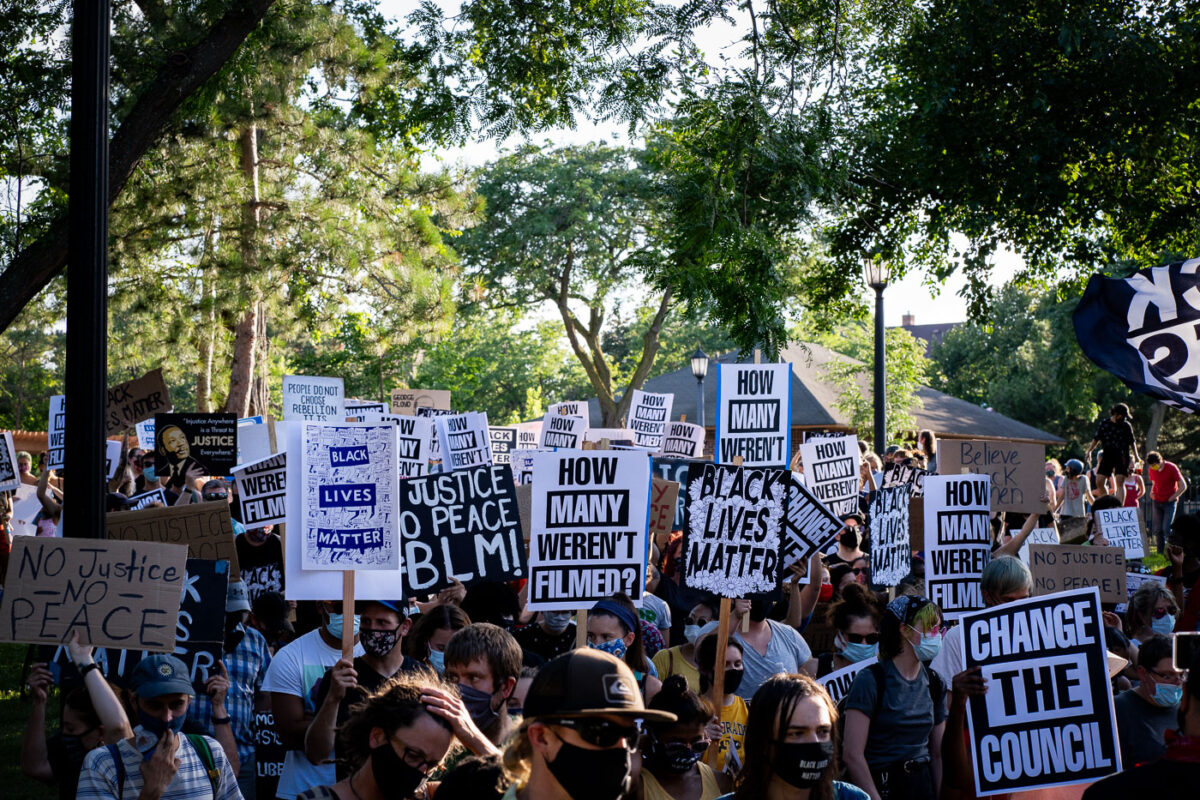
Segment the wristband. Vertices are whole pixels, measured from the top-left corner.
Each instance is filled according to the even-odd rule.
[[[228,716],[220,718],[213,717],[211,720],[212,724],[217,725],[227,724],[231,724],[231,717]]]
[[[81,680],[86,679],[86,676],[92,671],[99,670],[99,666],[94,661],[78,668]]]

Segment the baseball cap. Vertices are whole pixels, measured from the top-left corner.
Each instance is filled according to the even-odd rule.
[[[151,698],[163,695],[180,693],[195,695],[186,665],[176,657],[166,654],[151,654],[142,659],[135,668],[129,682],[129,687],[138,697]]]
[[[269,632],[282,631],[289,634],[294,633],[294,627],[290,619],[290,605],[281,593],[267,591],[256,596],[253,602],[252,611],[258,623]]]
[[[403,619],[407,618],[409,610],[409,606],[406,602],[398,600],[371,600],[367,601],[362,601],[363,605],[367,603],[375,603],[395,612]],[[356,614],[358,609],[356,607]]]
[[[237,580],[228,582],[227,591],[227,596],[225,609],[226,613],[245,611],[251,611],[251,606],[249,600],[247,587],[244,581]]]
[[[556,657],[540,668],[530,685],[524,704],[525,719],[561,717],[572,718],[595,716],[615,716],[666,722],[676,721],[676,714],[646,709],[633,672],[626,664],[610,654],[589,648],[572,650]]]

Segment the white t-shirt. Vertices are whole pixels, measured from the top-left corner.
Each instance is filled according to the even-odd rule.
[[[641,618],[663,631],[669,630],[672,625],[670,608],[663,599],[647,592],[643,594],[643,605],[640,611]]]
[[[271,661],[261,691],[294,695],[302,698],[305,712],[311,715],[316,711],[312,695],[313,687],[329,668],[341,658],[341,650],[327,645],[320,635],[319,628],[300,637],[279,650]],[[277,797],[292,800],[300,792],[318,785],[331,785],[337,781],[334,764],[313,765],[301,750],[289,750],[285,757],[283,771],[278,785]],[[361,644],[355,644],[354,653],[356,657],[364,653]]]
[[[742,681],[736,694],[749,701],[757,689],[767,678],[780,673],[796,673],[812,657],[811,650],[801,635],[791,626],[772,620],[766,620],[772,632],[765,654],[760,654],[742,638],[740,630],[733,632],[733,639],[742,646],[744,671]]]
[[[953,677],[964,670],[964,666],[960,650],[963,626],[959,624],[949,629],[945,634],[938,653],[929,665],[941,678],[945,687],[951,688]]]

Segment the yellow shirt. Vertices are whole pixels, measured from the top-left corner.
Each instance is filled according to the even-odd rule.
[[[718,769],[726,772],[726,758],[731,742],[734,746],[735,758],[728,771],[735,773],[739,770],[743,762],[745,731],[748,718],[748,707],[744,699],[735,695],[733,703],[727,706],[722,706],[720,713],[720,721],[722,728],[722,733],[719,745]]]
[[[682,645],[657,652],[652,660],[658,673],[658,678],[664,682],[671,674],[680,674],[684,676],[688,684],[688,688],[694,692],[699,693],[700,676],[698,670],[689,663],[681,653]]]
[[[698,762],[697,767],[699,768],[702,780],[702,789],[701,800],[715,800],[723,794],[717,783],[715,774],[709,766],[702,762]],[[654,776],[644,768],[641,773],[643,785],[644,800],[675,800],[672,796],[666,792]]]

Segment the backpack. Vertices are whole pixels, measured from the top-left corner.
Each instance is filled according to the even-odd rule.
[[[205,737],[200,734],[184,734],[200,758],[208,776],[213,794],[214,800],[218,797],[220,771],[216,766],[212,752]],[[118,800],[123,800],[123,791],[126,774],[126,768],[117,744],[109,744],[107,748],[114,762],[117,774],[116,779]]]
[[[870,715],[872,719],[878,714],[882,706],[884,693],[886,688],[886,674],[883,662],[876,661],[867,666],[864,671],[869,672],[873,677],[876,689],[874,706]],[[928,668],[921,662],[921,671],[927,674],[929,687],[930,698],[934,705],[936,718],[936,708],[940,699],[944,698],[945,689],[943,681],[936,671]],[[844,731],[846,708],[849,692],[837,701],[836,707],[838,712],[837,727],[840,742],[844,742]],[[844,761],[841,765],[844,774],[845,768]]]

